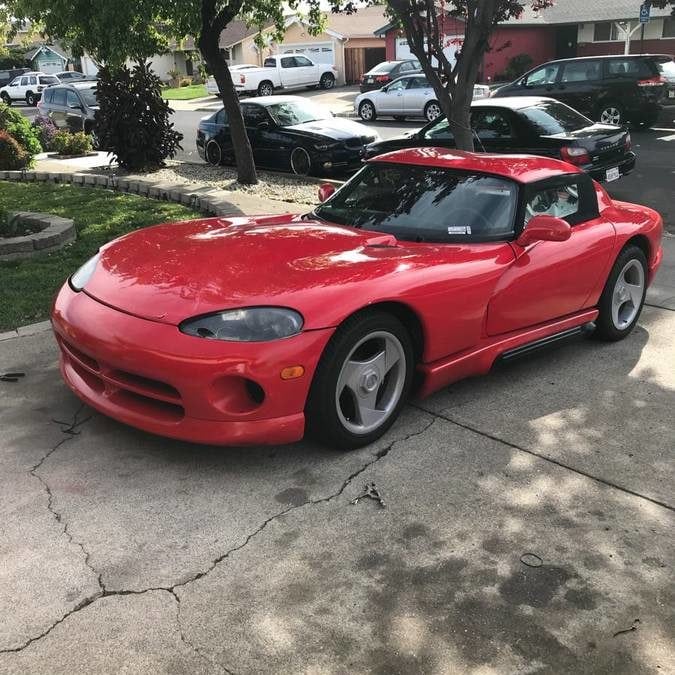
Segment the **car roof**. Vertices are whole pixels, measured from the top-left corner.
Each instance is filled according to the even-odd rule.
[[[543,102],[560,104],[560,101],[548,97],[526,96],[514,96],[510,97],[502,97],[479,99],[472,102],[472,106],[480,106],[501,107],[516,110],[531,107]]]
[[[252,103],[262,105],[263,107],[267,107],[273,104],[288,102],[307,102],[309,99],[300,96],[284,95],[274,95],[268,96],[256,97],[250,100],[246,99],[241,101],[241,103]]]
[[[557,59],[541,64],[542,67],[553,63],[561,63],[579,61],[586,61],[596,59],[609,60],[614,59],[618,59],[622,60],[631,59],[660,58],[667,57],[673,59],[672,55],[662,54],[629,54],[627,55],[611,54],[609,55],[592,55],[581,57],[577,57],[562,59]]]
[[[476,153],[438,147],[426,147],[399,150],[378,156],[368,161],[372,163],[382,162],[451,169],[495,175],[523,183],[531,183],[562,175],[582,173],[580,169],[560,160],[538,156],[519,154],[506,155],[500,154]]]
[[[83,89],[92,88],[97,86],[97,81],[87,80],[83,81],[70,82],[65,85],[74,89]]]

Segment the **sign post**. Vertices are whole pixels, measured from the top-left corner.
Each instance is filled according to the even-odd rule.
[[[645,24],[650,21],[650,4],[649,0],[648,0],[640,6],[639,15],[639,19],[641,27],[640,48],[640,54],[644,53],[643,52],[643,45],[645,28]]]

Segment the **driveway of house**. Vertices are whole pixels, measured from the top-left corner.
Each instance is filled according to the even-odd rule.
[[[410,405],[390,433],[376,445],[349,453],[330,452],[308,441],[287,447],[237,449],[198,446],[154,437],[116,423],[79,404],[59,378],[55,344],[48,332],[0,340],[0,371],[25,371],[22,381],[0,383],[0,673],[457,673],[462,672],[673,673],[673,452],[675,433],[675,239],[668,237],[666,262],[636,330],[622,343],[602,344],[582,339],[499,370],[489,376],[459,383],[427,400]]]

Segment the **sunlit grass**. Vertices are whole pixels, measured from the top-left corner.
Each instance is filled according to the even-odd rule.
[[[97,251],[100,246],[116,237],[136,229],[158,223],[192,218],[198,215],[192,210],[180,205],[152,200],[137,196],[103,190],[42,183],[17,183],[0,181],[0,212],[15,210],[45,212],[73,219],[77,229],[77,240],[58,252],[29,259],[0,262],[0,331],[47,319],[53,295],[68,276]]]
[[[205,86],[206,85],[201,84],[197,85],[191,85],[183,87],[173,88],[167,88],[162,91],[162,97],[166,100],[187,100],[209,96]]]

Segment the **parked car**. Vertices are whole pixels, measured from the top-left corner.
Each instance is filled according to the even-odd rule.
[[[539,97],[513,97],[477,101],[472,104],[471,125],[474,131],[476,150],[491,153],[525,153],[558,158],[574,164],[599,181],[612,181],[630,172],[635,166],[636,156],[632,150],[630,133],[623,127],[593,122],[568,106],[554,99]],[[433,146],[453,148],[455,140],[444,117],[427,125],[420,130],[371,144],[366,150],[366,159],[402,148]]]
[[[96,96],[96,82],[86,81],[76,81],[70,84],[61,84],[50,87],[43,92],[42,100],[38,104],[38,111],[42,115],[50,118],[58,128],[70,130],[72,132],[84,131],[95,136],[95,114],[99,107]]]
[[[206,85],[207,93],[217,96],[221,96],[214,76],[210,76],[207,78]],[[259,66],[252,64],[234,64],[229,66],[229,69],[234,79],[236,73],[243,70],[258,68]]]
[[[86,76],[82,73],[77,71],[62,71],[60,72],[54,73],[54,76],[58,78],[60,82],[67,83],[74,81],[85,80]]]
[[[401,76],[407,74],[422,73],[419,61],[412,59],[404,60],[386,61],[379,64],[367,72],[361,75],[360,82],[360,91],[361,93],[380,88]]]
[[[658,117],[661,102],[665,94],[666,84],[658,65],[662,59],[673,59],[664,55],[623,55],[573,58],[549,62],[530,71],[513,83],[501,87],[491,93],[493,97],[516,96],[549,96],[569,105],[592,119],[609,124],[623,124],[630,121],[637,126],[652,126]]]
[[[362,120],[369,122],[374,120],[379,116],[392,116],[396,119],[403,120],[407,117],[422,117],[429,121],[433,121],[443,113],[431,85],[424,74],[414,74],[400,77],[382,88],[359,94],[354,100],[354,110]],[[489,87],[482,85],[475,85],[473,99],[489,98]]]
[[[666,80],[667,90],[666,98],[669,104],[675,103],[675,59],[672,57],[664,55],[663,57],[657,57],[656,61],[661,75]]]
[[[293,96],[270,96],[240,103],[256,166],[289,170],[301,175],[317,172],[330,172],[343,171],[359,168],[367,145],[379,139],[379,135],[362,124],[346,119],[334,117],[328,109],[305,98]],[[202,119],[198,128],[196,144],[200,157],[210,163],[216,165],[233,162],[233,152],[226,111],[222,110]]]
[[[16,69],[0,70],[0,87],[4,87],[17,77],[28,72],[30,72],[28,68],[14,68]]]
[[[0,89],[0,97],[2,101],[9,105],[16,100],[24,100],[28,105],[35,106],[40,99],[43,90],[47,87],[54,84],[58,84],[59,80],[54,76],[38,72],[28,72],[15,78],[8,84]]]
[[[316,64],[307,57],[299,54],[284,54],[271,56],[266,58],[263,66],[239,71],[233,79],[236,92],[243,94],[256,94],[260,96],[271,96],[276,89],[293,89],[306,87],[319,86],[324,89],[330,89],[335,85],[337,70],[334,65],[322,64]]]
[[[309,214],[203,219],[141,228],[107,244],[67,280],[54,301],[51,320],[60,352],[61,374],[77,396],[100,413],[155,434],[217,445],[275,444],[298,441],[306,430],[326,444],[345,451],[376,441],[393,424],[411,393],[423,397],[462,378],[487,373],[493,365],[593,329],[596,338],[614,342],[626,338],[636,326],[646,295],[662,259],[663,218],[648,207],[613,201],[591,178],[569,163],[541,157],[490,155],[427,148],[399,151],[372,162],[332,195],[334,185],[320,187],[323,203]]]

